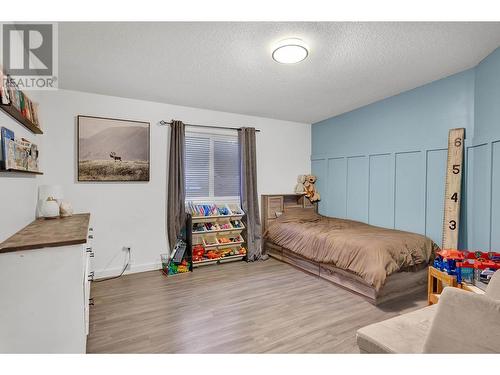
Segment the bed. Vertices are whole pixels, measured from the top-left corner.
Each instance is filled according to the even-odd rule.
[[[427,268],[438,248],[434,242],[425,236],[413,233],[378,227],[356,221],[327,217],[317,214],[317,204],[311,204],[303,195],[262,195],[262,219],[264,243],[264,250],[268,255],[347,289],[364,297],[374,305],[394,299],[424,291],[427,286]]]

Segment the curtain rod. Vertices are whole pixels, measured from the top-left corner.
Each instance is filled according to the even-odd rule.
[[[198,127],[207,128],[220,129],[224,129],[240,131],[242,129],[234,127],[215,126],[207,125],[193,124],[185,123],[186,126]],[[169,122],[162,120],[159,123],[160,126],[171,125],[172,123],[171,121]],[[256,132],[260,132],[260,129],[256,129]]]

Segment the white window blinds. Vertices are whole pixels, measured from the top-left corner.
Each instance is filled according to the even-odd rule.
[[[239,157],[239,149],[237,136],[225,136],[216,134],[194,133],[188,132],[186,136],[185,161],[186,197],[187,200],[239,200],[240,190]]]
[[[189,136],[186,134],[185,140],[186,144],[185,151],[185,176],[186,198],[208,197],[210,189],[209,183],[210,167],[210,139],[196,136]]]

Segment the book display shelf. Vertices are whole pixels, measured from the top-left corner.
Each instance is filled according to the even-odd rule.
[[[37,175],[42,175],[43,173],[39,171],[39,166],[38,162],[39,154],[38,146],[34,143],[27,139],[17,136],[14,131],[0,124],[0,173],[13,173]],[[7,76],[0,70],[0,110],[7,114],[18,123],[34,134],[44,134],[39,125],[38,106],[24,92],[20,90],[11,77]]]
[[[43,134],[43,132],[39,126],[26,117],[24,117],[20,111],[16,109],[13,105],[9,104],[8,105],[0,104],[0,109],[14,119],[20,124],[35,134]]]
[[[0,169],[0,173],[14,173],[38,175],[43,175],[43,172],[26,170],[18,169]]]

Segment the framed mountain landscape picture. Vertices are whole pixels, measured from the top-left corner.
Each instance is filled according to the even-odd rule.
[[[146,122],[87,116],[79,115],[77,119],[78,143],[78,181],[102,181],[106,182],[117,181],[127,182],[136,181],[149,181],[150,175],[150,123]]]

